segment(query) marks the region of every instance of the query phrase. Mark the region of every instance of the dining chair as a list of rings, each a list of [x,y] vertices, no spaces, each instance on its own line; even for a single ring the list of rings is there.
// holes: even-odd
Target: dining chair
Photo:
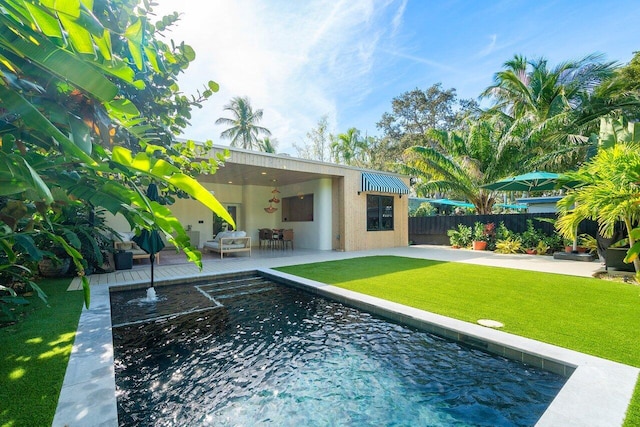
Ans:
[[[282,229],[273,229],[272,232],[272,237],[271,241],[272,247],[281,247],[282,243]]]
[[[266,247],[271,247],[271,245],[273,237],[273,232],[271,229],[263,228],[259,230],[259,246],[260,250],[262,248],[262,244],[264,243]]]
[[[288,243],[291,246],[292,252],[294,248],[293,245],[294,233],[293,229],[284,229],[282,233],[282,241],[283,249],[286,249]]]

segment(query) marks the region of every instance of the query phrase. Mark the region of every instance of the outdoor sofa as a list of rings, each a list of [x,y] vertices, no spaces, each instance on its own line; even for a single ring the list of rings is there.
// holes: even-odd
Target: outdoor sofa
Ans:
[[[207,241],[203,244],[203,252],[215,252],[220,253],[221,259],[223,258],[225,254],[241,252],[248,252],[251,256],[251,238],[246,236],[246,231],[224,231],[217,234],[213,240]]]

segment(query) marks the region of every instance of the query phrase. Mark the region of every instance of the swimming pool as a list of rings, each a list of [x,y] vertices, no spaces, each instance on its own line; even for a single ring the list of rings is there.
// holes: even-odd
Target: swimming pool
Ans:
[[[119,424],[124,425],[534,425],[564,383],[562,377],[394,323],[319,296],[253,276],[211,282],[158,288],[161,302],[150,304],[136,302],[144,296],[144,290],[111,293]]]

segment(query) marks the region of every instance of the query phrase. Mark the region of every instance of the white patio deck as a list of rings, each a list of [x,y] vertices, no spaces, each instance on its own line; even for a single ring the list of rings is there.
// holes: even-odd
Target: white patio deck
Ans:
[[[546,272],[586,277],[590,277],[602,267],[598,262],[582,262],[555,260],[549,256],[519,255],[507,255],[484,251],[475,251],[427,245],[414,246],[365,251],[345,252],[306,250],[305,249],[287,250],[269,249],[253,250],[250,257],[245,254],[231,255],[221,260],[217,255],[203,254],[203,267],[200,271],[194,264],[186,262],[184,254],[179,254],[169,251],[162,251],[161,263],[154,266],[154,280],[158,282],[169,279],[184,279],[238,271],[279,267],[298,264],[379,255],[388,255],[430,259],[441,261],[451,261],[482,265]],[[111,273],[88,276],[91,286],[102,285],[114,286],[144,283],[150,281],[150,265],[148,261],[143,261],[129,270],[121,270]],[[80,289],[80,281],[77,277],[72,282],[69,290]]]

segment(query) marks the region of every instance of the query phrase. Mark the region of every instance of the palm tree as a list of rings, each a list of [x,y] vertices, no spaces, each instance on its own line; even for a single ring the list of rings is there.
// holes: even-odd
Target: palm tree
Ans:
[[[616,222],[622,221],[629,233],[629,241],[631,246],[635,245],[637,235],[631,232],[640,219],[640,145],[636,143],[618,143],[609,148],[599,150],[595,157],[576,172],[567,173],[567,180],[575,181],[585,184],[568,191],[566,196],[558,202],[559,216],[556,226],[565,237],[573,237],[579,223],[584,219],[592,219],[598,221],[600,234],[605,238],[613,236]],[[640,261],[637,257],[633,260],[636,273],[640,273]]]
[[[492,97],[496,104],[485,113],[500,118],[508,127],[501,145],[516,145],[528,153],[540,165],[544,163],[547,169],[564,169],[574,166],[585,159],[590,142],[589,137],[593,132],[597,133],[598,118],[619,107],[613,103],[602,102],[606,93],[595,90],[599,85],[613,76],[616,69],[613,62],[603,63],[600,55],[589,55],[580,60],[564,62],[550,69],[547,60],[543,58],[529,60],[525,57],[517,55],[503,65],[506,69],[495,74],[493,84],[482,93],[481,97]]]
[[[367,140],[360,137],[360,132],[355,128],[349,128],[346,133],[342,133],[332,138],[332,142],[330,147],[333,158],[336,163],[340,163],[348,165],[359,166],[363,166],[366,162]]]
[[[254,111],[250,105],[250,101],[248,97],[234,97],[223,109],[232,112],[233,118],[226,118],[222,117],[216,120],[216,124],[228,125],[230,127],[221,133],[221,137],[227,139],[231,140],[230,145],[236,147],[238,146],[245,149],[259,149],[260,145],[258,135],[263,134],[270,137],[271,133],[267,128],[256,125],[261,121],[263,114],[263,110],[259,109]]]
[[[266,153],[276,154],[277,147],[278,143],[277,139],[275,138],[264,137],[263,139],[259,141],[259,150]]]
[[[482,189],[481,185],[492,182],[508,174],[510,165],[517,164],[510,159],[507,151],[499,151],[498,141],[503,131],[491,121],[480,121],[471,125],[467,132],[429,130],[426,135],[430,143],[408,148],[405,152],[405,163],[399,166],[401,172],[417,177],[420,182],[415,186],[417,195],[424,197],[434,193],[445,193],[451,197],[464,198],[474,205],[478,214],[489,214],[496,201],[492,192]]]

